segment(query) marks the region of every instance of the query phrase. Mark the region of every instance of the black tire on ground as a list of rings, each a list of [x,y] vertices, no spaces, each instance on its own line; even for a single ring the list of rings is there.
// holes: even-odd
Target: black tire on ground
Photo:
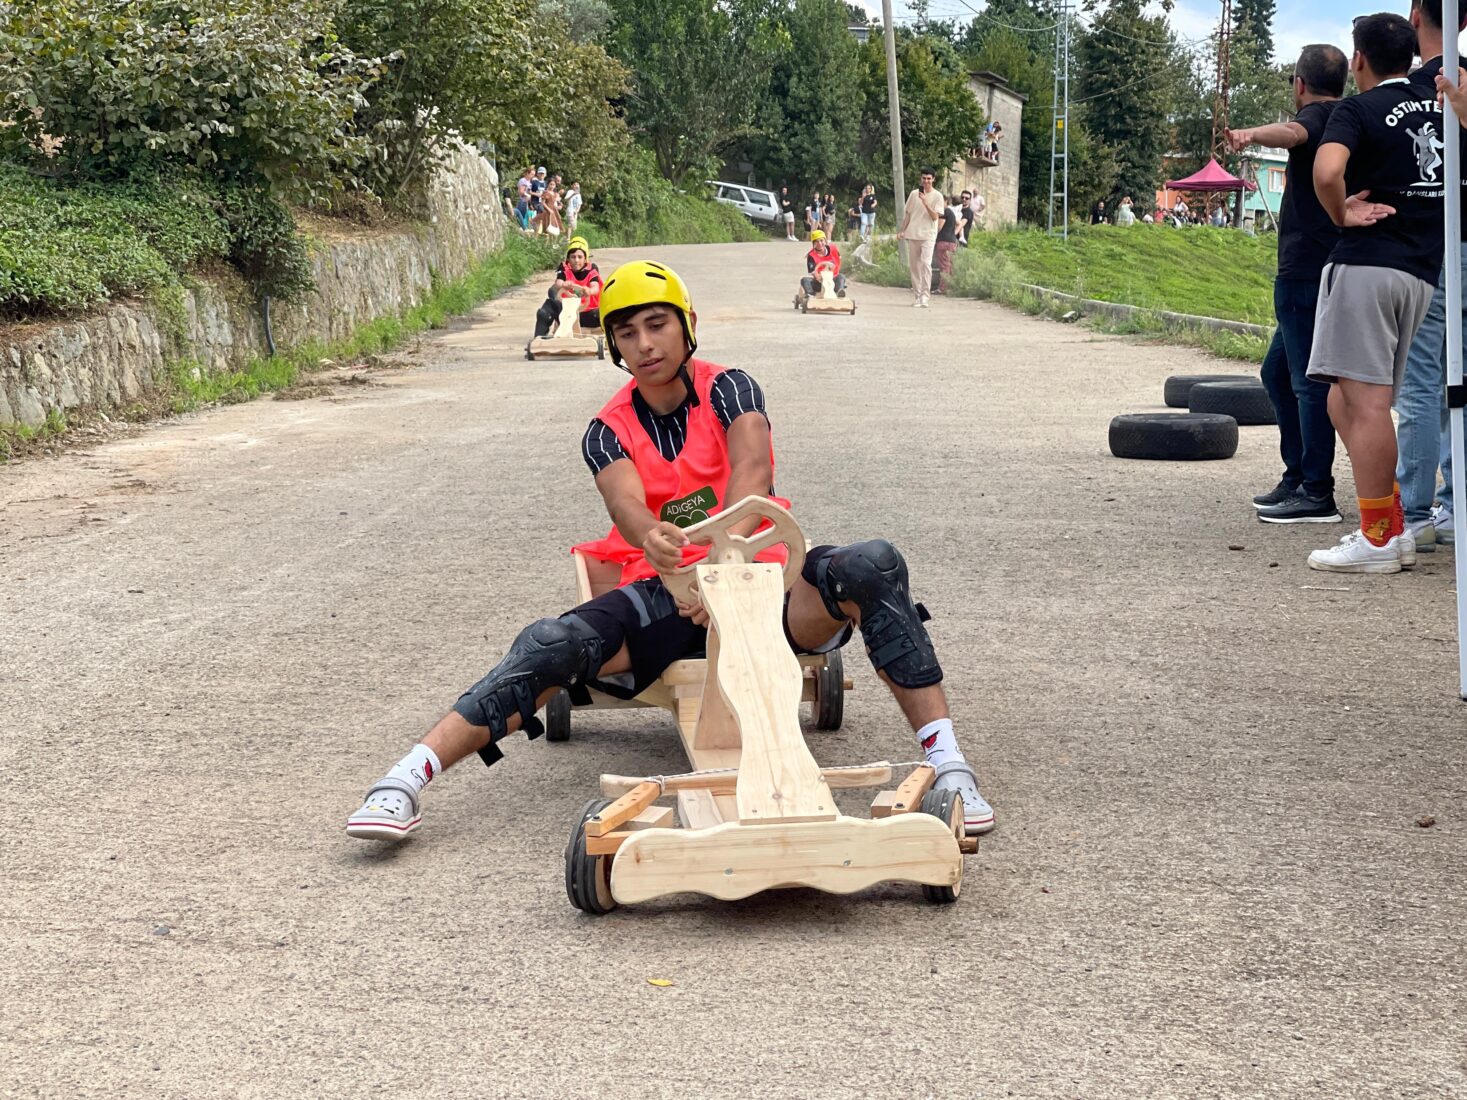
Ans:
[[[606,358],[605,343],[603,338],[597,337],[597,360],[603,360]]]
[[[843,718],[844,684],[843,657],[840,650],[835,650],[826,655],[826,664],[817,670],[815,678],[816,694],[814,705],[814,722],[816,729],[830,731],[841,729]]]
[[[938,817],[952,828],[957,839],[961,842],[965,829],[961,797],[955,790],[934,788],[924,795],[919,808],[919,812]],[[949,904],[957,900],[962,888],[961,876],[953,886],[939,886],[923,885],[923,893],[927,901],[937,904]]]
[[[552,742],[565,742],[570,739],[572,707],[568,694],[562,689],[546,703],[544,720],[546,740]]]
[[[1272,425],[1277,423],[1275,411],[1265,389],[1257,379],[1248,379],[1237,381],[1199,383],[1192,388],[1189,395],[1189,410],[1194,413],[1218,413],[1233,417],[1240,426]]]
[[[1121,458],[1161,460],[1209,460],[1230,458],[1236,453],[1238,442],[1238,424],[1232,417],[1218,414],[1182,413],[1120,414],[1110,422],[1109,443],[1112,454]]]
[[[1208,375],[1178,375],[1169,377],[1164,384],[1164,402],[1168,407],[1184,409],[1189,408],[1189,395],[1193,386],[1198,384],[1221,381],[1229,381],[1258,380],[1252,376],[1237,374],[1226,375],[1210,374]]]
[[[565,851],[565,881],[568,898],[573,906],[586,913],[600,915],[611,912],[619,905],[611,894],[610,885],[611,856],[590,856],[585,852],[585,821],[615,801],[607,798],[596,798],[585,805],[573,829]]]
[[[533,337],[532,341],[525,346],[525,358],[529,361],[534,361],[535,357],[532,350]]]

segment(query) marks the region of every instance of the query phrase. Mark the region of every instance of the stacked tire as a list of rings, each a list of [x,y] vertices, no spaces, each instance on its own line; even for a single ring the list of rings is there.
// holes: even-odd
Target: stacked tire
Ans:
[[[1187,412],[1121,414],[1110,421],[1109,444],[1113,456],[1124,458],[1170,461],[1205,461],[1231,458],[1237,451],[1240,425],[1276,424],[1272,405],[1260,381],[1252,376],[1232,375],[1179,375],[1168,378],[1164,388],[1164,402],[1170,408],[1186,408]]]

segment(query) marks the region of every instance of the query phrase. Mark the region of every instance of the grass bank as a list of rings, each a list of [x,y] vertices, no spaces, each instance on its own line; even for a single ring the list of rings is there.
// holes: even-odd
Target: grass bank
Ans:
[[[593,250],[605,248],[666,244],[723,243],[766,240],[770,236],[756,227],[741,213],[730,205],[688,195],[679,195],[654,207],[644,221],[633,224],[618,221],[606,226],[594,218],[580,218],[577,231],[586,237]]]
[[[398,316],[379,318],[360,327],[347,340],[327,344],[309,343],[271,357],[256,357],[238,370],[223,373],[206,371],[198,363],[183,359],[169,366],[167,383],[148,405],[139,405],[118,414],[123,419],[144,420],[155,414],[179,413],[216,403],[238,403],[291,386],[318,367],[323,359],[347,363],[394,348],[416,333],[443,326],[449,318],[467,313],[481,303],[523,282],[537,271],[550,267],[559,256],[547,243],[510,232],[502,249],[489,255],[464,277],[435,285],[423,302]],[[0,426],[0,460],[24,454],[54,442],[87,418],[84,414],[73,424],[55,409],[41,427]]]
[[[1034,315],[1061,316],[1073,307],[1047,300],[1025,289],[1026,283],[1101,301],[1264,325],[1272,324],[1272,284],[1275,271],[1276,240],[1209,228],[1178,229],[1140,225],[1128,228],[1089,227],[1073,230],[1068,241],[1028,228],[979,235],[955,256],[951,296],[993,300]],[[1260,362],[1266,347],[1263,338],[1199,328],[1182,328],[1166,323],[1158,314],[1144,313],[1125,321],[1094,317],[1087,321],[1101,331],[1146,337],[1200,347],[1226,358]],[[909,277],[894,242],[876,246],[874,269],[851,264],[852,275],[885,286],[908,286]]]

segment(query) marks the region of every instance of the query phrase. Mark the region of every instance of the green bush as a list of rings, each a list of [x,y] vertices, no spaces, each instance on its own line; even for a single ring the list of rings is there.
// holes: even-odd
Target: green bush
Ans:
[[[0,163],[0,310],[9,315],[86,309],[121,294],[154,290],[176,281],[176,273],[205,257],[225,255],[230,234],[207,187],[184,177],[103,185],[65,185],[39,178],[17,167]]]
[[[661,176],[651,152],[633,145],[624,152],[606,189],[593,200],[590,218],[582,218],[581,225],[593,247],[637,246],[651,244],[708,243],[761,240],[765,238],[740,211],[728,204],[714,201],[701,194],[683,194]]]
[[[339,185],[343,173],[364,156],[368,142],[350,126],[363,92],[380,72],[379,62],[359,60],[334,39],[326,9],[311,0],[289,0],[273,5],[247,0],[210,4],[189,0],[0,0],[0,117],[13,124],[0,132],[11,154],[50,155],[69,169],[91,175],[124,176],[144,163],[186,165],[223,175],[262,176],[277,188],[309,193]]]

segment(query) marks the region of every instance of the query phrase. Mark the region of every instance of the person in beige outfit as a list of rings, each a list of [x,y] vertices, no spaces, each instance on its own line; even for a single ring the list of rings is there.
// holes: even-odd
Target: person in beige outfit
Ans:
[[[904,241],[914,294],[914,307],[927,309],[930,299],[932,265],[935,243],[942,220],[945,202],[942,195],[933,188],[935,174],[930,168],[921,171],[919,188],[912,191],[907,197],[902,222],[897,235],[898,239]]]

